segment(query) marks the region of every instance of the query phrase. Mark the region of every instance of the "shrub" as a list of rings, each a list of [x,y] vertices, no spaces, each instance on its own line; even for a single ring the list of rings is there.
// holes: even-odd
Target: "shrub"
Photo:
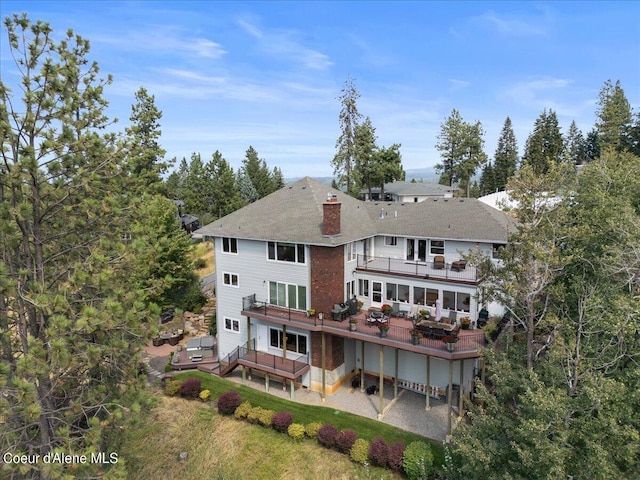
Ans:
[[[410,480],[428,478],[431,474],[433,470],[433,454],[430,445],[425,442],[417,441],[409,444],[405,449],[403,455],[403,469],[407,476]]]
[[[335,446],[338,451],[345,453],[349,453],[356,440],[357,436],[356,432],[352,430],[343,430],[338,434],[336,438],[336,442]]]
[[[301,424],[297,423],[291,423],[288,427],[287,432],[289,436],[295,439],[300,439],[304,437],[305,433],[305,426]]]
[[[258,424],[259,422],[259,418],[261,414],[264,409],[261,407],[257,406],[255,407],[251,407],[246,417],[249,422],[254,424]]]
[[[310,423],[305,427],[305,431],[306,435],[310,438],[317,438],[318,432],[322,425],[320,423],[316,422],[311,422],[313,423]]]
[[[320,444],[328,448],[333,448],[335,444],[336,438],[338,434],[338,430],[333,425],[329,424],[324,424],[318,431],[317,439]]]
[[[235,390],[231,390],[221,394],[218,400],[218,411],[220,414],[229,415],[233,414],[238,407],[242,401],[239,393]]]
[[[402,469],[403,463],[403,456],[405,448],[404,442],[400,441],[395,443],[388,446],[388,454],[387,463],[389,468],[393,470],[398,471]]]
[[[353,461],[361,464],[365,464],[367,462],[368,458],[369,443],[366,439],[359,438],[355,440],[355,441],[350,451],[350,457]]]
[[[207,266],[207,262],[206,259],[202,258],[199,258],[195,260],[193,264],[195,270],[197,270],[205,268]]]
[[[206,402],[209,401],[211,394],[211,392],[207,389],[200,391],[199,397],[202,401]]]
[[[246,401],[242,403],[235,409],[234,416],[237,419],[246,419],[248,414],[252,407],[250,403],[251,402]]]
[[[272,421],[273,428],[277,431],[283,433],[287,433],[288,427],[292,424],[293,420],[293,416],[290,412],[282,411],[284,412],[279,412],[274,415]]]
[[[388,446],[383,438],[377,437],[372,440],[369,447],[369,456],[373,464],[383,467],[386,467],[388,464]]]
[[[201,379],[193,377],[188,377],[190,378],[185,379],[180,386],[179,391],[180,396],[185,398],[192,399],[198,398],[199,394],[201,390]]]
[[[177,380],[170,380],[165,383],[164,389],[164,393],[169,396],[176,396],[178,393],[181,385],[181,381]]]
[[[258,417],[258,422],[263,426],[267,427],[271,427],[273,418],[274,417],[276,412],[272,410],[265,409],[261,409],[260,415]]]
[[[171,372],[173,369],[171,363],[168,363],[164,368],[164,372],[167,373]]]

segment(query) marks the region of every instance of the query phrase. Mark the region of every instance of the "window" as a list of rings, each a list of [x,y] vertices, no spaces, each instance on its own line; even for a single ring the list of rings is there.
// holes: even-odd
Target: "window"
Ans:
[[[420,305],[424,305],[433,306],[438,298],[438,290],[420,287],[414,287],[414,296],[413,303]]]
[[[347,261],[352,261],[356,259],[356,244],[357,243],[354,242],[350,243],[345,246],[346,250]]]
[[[268,242],[268,258],[272,260],[296,263],[305,263],[305,251],[304,244],[299,244],[276,242]]]
[[[307,353],[307,336],[288,332],[286,340],[286,350],[301,354],[303,355]],[[270,346],[274,348],[283,349],[284,341],[282,329],[270,328],[269,336],[270,340]]]
[[[306,310],[306,287],[297,285],[271,281],[269,284],[269,292],[270,294],[269,303],[278,306],[301,310]]]
[[[238,275],[236,274],[223,272],[223,281],[224,285],[235,286],[233,287],[238,287]]]
[[[444,255],[445,251],[445,249],[444,240],[431,240],[430,243],[430,251],[431,255]]]
[[[225,330],[234,332],[239,333],[240,331],[240,324],[238,320],[229,318],[225,318],[224,321],[224,326]]]
[[[235,238],[228,238],[224,237],[223,239],[222,237],[222,248],[223,252],[228,253],[232,253],[237,254],[238,252],[237,243],[237,239]]]
[[[359,279],[359,295],[364,297],[368,297],[369,295],[369,280],[365,279]]]
[[[494,243],[492,247],[492,258],[495,259],[499,259],[502,252],[500,251],[506,246],[503,244],[496,244]]]
[[[382,301],[382,283],[380,282],[373,281],[372,284],[372,301],[376,303],[381,303]]]
[[[393,236],[385,236],[384,239],[384,245],[387,246],[396,246],[397,244],[397,237]]]
[[[448,309],[459,311],[468,312],[470,311],[470,303],[471,295],[467,293],[448,291],[443,291],[443,308]]]
[[[351,299],[354,295],[355,297],[355,280],[351,280],[353,281],[348,281],[346,284],[346,297],[344,298]]]

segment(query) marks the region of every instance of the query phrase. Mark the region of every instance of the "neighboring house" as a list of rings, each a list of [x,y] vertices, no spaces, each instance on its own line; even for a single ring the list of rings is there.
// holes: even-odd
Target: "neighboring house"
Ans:
[[[176,218],[177,220],[185,231],[190,234],[196,230],[200,228],[200,225],[198,217],[189,214],[183,213],[184,201],[180,200],[173,200],[177,207],[176,214]]]
[[[412,344],[408,335],[413,323],[402,318],[385,339],[376,334],[377,329],[365,326],[363,313],[357,331],[350,331],[347,321],[334,321],[331,313],[335,305],[356,297],[366,309],[379,309],[384,303],[394,305],[404,312],[433,307],[439,298],[444,316],[470,316],[474,321],[483,306],[492,314],[502,314],[499,305],[479,305],[482,286],[474,267],[455,265],[468,250],[479,250],[489,254],[506,244],[512,221],[507,215],[473,199],[436,198],[418,203],[362,202],[307,177],[197,230],[198,235],[213,239],[216,263],[217,287],[218,354],[222,365],[241,365],[289,380],[293,391],[294,382],[312,390],[330,393],[362,371],[390,379],[398,386],[438,394],[451,384],[462,385],[466,393],[479,369],[478,360],[484,339],[482,330],[467,330],[451,353],[441,341],[423,339],[419,345]],[[445,265],[434,264],[436,257],[444,257]],[[307,310],[315,309],[315,317],[309,318]]]
[[[360,192],[359,198],[366,201],[389,201],[411,203],[416,203],[435,198],[452,198],[457,188],[430,182],[416,182],[397,181],[384,184],[384,199],[382,198],[383,194],[380,187],[371,188],[371,196],[369,196],[369,190],[365,189]]]

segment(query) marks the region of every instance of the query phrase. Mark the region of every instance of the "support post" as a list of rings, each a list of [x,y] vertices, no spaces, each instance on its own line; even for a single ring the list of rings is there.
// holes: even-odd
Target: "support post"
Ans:
[[[379,345],[379,412],[378,416],[380,417],[383,413],[384,407],[384,399],[383,395],[384,385],[384,349],[383,345]]]
[[[398,383],[399,361],[399,352],[398,348],[395,348],[395,364],[394,385],[394,398],[398,398]]]
[[[430,384],[431,386],[430,379],[430,356],[426,354],[426,383],[427,387],[426,402],[425,408],[426,410],[430,410]]]
[[[322,387],[322,401],[324,402],[326,399],[326,341],[324,331],[321,334],[321,353]]]
[[[269,392],[269,375],[267,372],[265,375],[265,391],[268,392]]]
[[[251,350],[251,319],[248,315],[247,318],[247,352],[250,352]]]
[[[447,413],[448,411],[447,420],[447,435],[450,435],[452,430],[452,397],[453,383],[452,385],[453,379],[453,364],[452,360],[449,360],[449,378],[448,387],[447,402],[448,406]]]
[[[244,365],[241,365],[242,381],[242,385],[245,385],[246,379],[246,373]]]
[[[291,400],[294,400],[294,396],[295,386],[294,387],[295,382],[294,379],[291,379],[290,382],[290,396]]]
[[[463,416],[463,411],[464,389],[463,387],[464,361],[462,358],[459,362],[459,407],[458,416],[461,417]]]
[[[283,340],[282,356],[283,360],[286,360],[287,344],[287,334],[286,325],[283,325]]]
[[[365,367],[364,369],[365,363],[365,343],[364,341],[360,341],[361,349],[361,358],[360,379],[360,391],[364,393],[365,387]]]

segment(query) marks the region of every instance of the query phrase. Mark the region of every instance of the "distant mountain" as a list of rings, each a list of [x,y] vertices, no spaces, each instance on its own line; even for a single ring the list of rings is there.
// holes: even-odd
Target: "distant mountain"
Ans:
[[[423,168],[406,170],[406,181],[410,181],[414,179],[418,181],[432,182],[437,183],[439,179],[439,176],[436,172],[435,167],[427,167]],[[327,176],[323,177],[312,177],[316,180],[330,186],[334,178],[331,176]],[[289,184],[298,180],[303,177],[292,177],[285,179],[285,183]]]

